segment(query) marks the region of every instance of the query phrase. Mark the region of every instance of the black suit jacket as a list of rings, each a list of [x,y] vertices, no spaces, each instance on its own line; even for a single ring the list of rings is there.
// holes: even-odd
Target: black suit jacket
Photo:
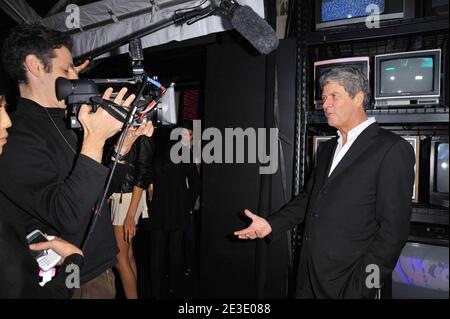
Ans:
[[[328,173],[332,162],[338,138],[327,141],[318,151],[318,159],[316,168],[307,184],[306,191],[295,198],[279,211],[268,218],[274,236],[304,221],[305,227],[299,261],[297,295],[308,285],[316,298],[372,298],[377,290],[366,286],[366,279],[373,284],[373,276],[368,279],[368,275],[375,274],[370,265],[378,265],[381,285],[386,277],[390,275],[394,267],[408,236],[412,204],[411,198],[413,189],[415,156],[411,145],[400,137],[379,127],[378,123],[373,123],[360,134],[329,177]]]

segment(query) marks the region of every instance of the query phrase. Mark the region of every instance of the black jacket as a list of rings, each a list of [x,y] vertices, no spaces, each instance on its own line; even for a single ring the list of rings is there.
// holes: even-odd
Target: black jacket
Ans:
[[[274,236],[305,220],[305,228],[300,255],[297,294],[301,294],[303,288],[309,281],[316,298],[372,298],[377,290],[366,287],[366,279],[371,269],[366,266],[377,265],[380,271],[380,284],[391,274],[408,236],[412,204],[411,198],[413,189],[415,156],[410,144],[395,134],[380,128],[376,122],[362,132],[328,178],[328,174],[333,158],[337,138],[328,141],[319,149],[317,166],[307,185],[306,191],[294,199],[279,211],[268,217]]]
[[[132,192],[134,186],[137,186],[143,189],[147,189],[152,181],[152,165],[153,149],[154,147],[152,138],[145,136],[141,136],[132,146],[127,156],[128,168],[125,177],[120,184],[112,187],[112,192],[117,193],[128,193]]]
[[[31,100],[19,99],[17,109],[12,115],[13,125],[9,131],[9,140],[0,159],[0,208],[9,207],[8,212],[16,215],[24,222],[27,233],[37,228],[52,235],[57,235],[79,247],[81,246],[92,217],[93,209],[102,193],[109,169],[86,156],[74,154],[67,144],[68,142],[73,149],[77,150],[77,141],[72,131],[67,128],[64,116],[64,110],[59,108],[44,108]],[[112,227],[109,208],[105,205],[99,217],[93,233],[84,251],[85,259],[81,274],[81,283],[88,281],[116,264],[116,255],[118,251]],[[58,129],[49,118],[48,111]]]
[[[173,163],[170,157],[171,149],[175,142],[169,139],[170,133],[170,129],[166,128],[159,128],[155,135],[155,153],[152,164],[154,176],[153,187],[153,194],[149,209],[150,210],[149,227],[152,230],[161,230],[168,231],[183,230],[188,227],[189,213],[194,207],[197,198],[200,192],[200,178],[195,163]]]

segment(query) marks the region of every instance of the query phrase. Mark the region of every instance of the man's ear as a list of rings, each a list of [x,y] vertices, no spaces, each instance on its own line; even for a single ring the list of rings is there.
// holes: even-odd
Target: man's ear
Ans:
[[[36,77],[40,77],[40,74],[42,74],[42,72],[45,72],[43,63],[42,62],[37,56],[33,54],[28,54],[25,58],[24,64],[26,69],[32,76]]]
[[[364,93],[361,91],[360,91],[355,95],[354,99],[357,105],[362,105],[363,109],[364,109],[365,105],[364,107]]]

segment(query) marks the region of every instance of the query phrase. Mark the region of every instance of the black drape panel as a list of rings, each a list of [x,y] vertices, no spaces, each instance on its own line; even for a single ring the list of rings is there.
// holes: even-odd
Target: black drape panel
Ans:
[[[256,212],[264,195],[260,194],[261,176],[259,172],[259,163],[231,164],[202,164],[202,221],[200,273],[200,296],[207,298],[248,298],[263,297],[280,298],[285,297],[288,259],[287,236],[283,236],[266,245],[266,254],[256,254],[256,241],[238,241],[233,238],[232,231],[245,227],[249,221],[242,217],[243,210],[247,208]],[[259,55],[245,47],[238,44],[223,43],[211,46],[207,49],[205,87],[205,104],[202,128],[217,127],[225,137],[225,128],[263,128],[265,124],[265,111],[273,109],[273,94],[267,94],[268,90],[274,90],[275,81],[274,72],[268,72],[268,68],[272,67],[266,56]],[[295,40],[289,45],[281,44],[276,60],[284,65],[278,67],[279,89],[279,103],[281,132],[294,142],[295,79]],[[270,198],[268,211],[277,209],[284,203],[279,169],[271,178],[267,194]],[[291,198],[293,144],[283,142],[287,184],[287,197]],[[263,295],[257,293],[261,263],[265,263],[265,278]],[[203,140],[203,146],[209,142]]]

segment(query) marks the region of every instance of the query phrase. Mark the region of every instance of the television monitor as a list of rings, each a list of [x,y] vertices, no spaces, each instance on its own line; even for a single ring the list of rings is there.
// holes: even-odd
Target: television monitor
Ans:
[[[419,171],[418,166],[419,168],[420,141],[420,137],[418,136],[402,136],[404,139],[410,143],[414,150],[415,156],[415,164],[414,168],[415,172],[415,181],[413,186],[413,190],[412,201],[416,204],[419,200]]]
[[[365,24],[368,17],[377,15],[380,21],[398,19],[410,19],[415,17],[415,0],[327,0],[318,0],[316,3],[315,18],[316,16],[316,29],[323,29],[337,27],[341,27],[361,23]]]
[[[173,82],[167,89],[166,92],[159,101],[156,107],[156,111],[153,114],[152,118],[153,124],[158,125],[165,125],[167,126],[176,125],[178,116],[177,112],[176,94]]]
[[[332,68],[338,66],[351,66],[360,70],[367,78],[370,81],[369,77],[370,73],[370,58],[367,56],[363,56],[359,57],[351,57],[318,61],[314,63],[314,80],[315,84],[314,89],[314,103],[316,109],[320,109],[323,107],[322,96],[322,90],[319,83],[319,80],[321,76]],[[370,83],[369,81],[369,87]]]
[[[449,299],[449,249],[445,246],[432,245],[413,242],[408,242],[403,249],[392,274],[392,299]]]
[[[317,158],[316,154],[320,144],[325,142],[335,137],[336,136],[313,136],[313,157],[315,162],[317,162]]]
[[[430,204],[449,208],[449,136],[435,136],[431,139],[430,162]]]
[[[413,107],[420,105],[434,105],[439,103],[440,93],[441,53],[441,49],[435,49],[431,50],[426,50],[407,52],[378,55],[375,56],[374,82],[375,81],[374,89],[375,107],[381,107],[398,106]]]

